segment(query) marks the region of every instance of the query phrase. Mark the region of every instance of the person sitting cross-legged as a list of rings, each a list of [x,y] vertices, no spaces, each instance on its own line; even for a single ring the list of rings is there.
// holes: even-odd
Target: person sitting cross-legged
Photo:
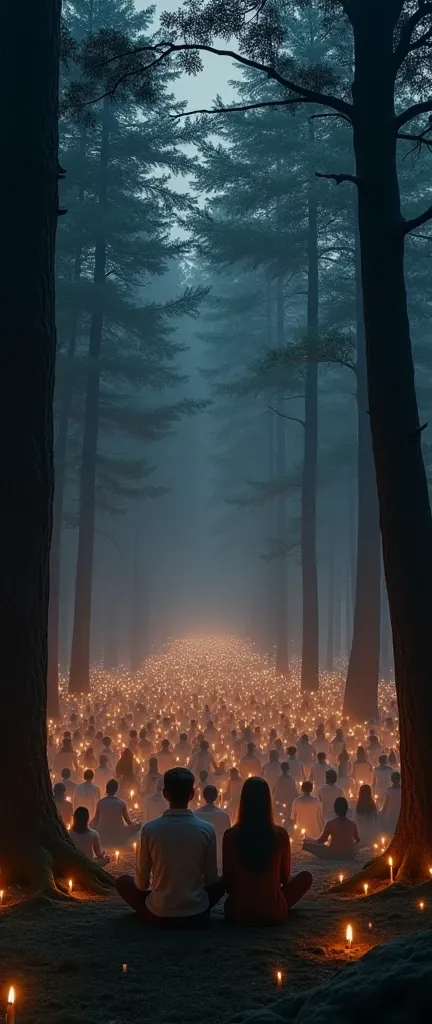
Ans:
[[[223,876],[228,894],[224,909],[226,919],[233,924],[266,926],[276,925],[284,921],[289,911],[309,889],[313,880],[310,871],[302,871],[291,878],[291,857],[289,836],[285,829],[274,824],[270,789],[266,781],[258,776],[246,780],[243,786],[237,824],[225,832],[223,843]]]
[[[313,854],[319,858],[328,860],[339,859],[348,860],[354,858],[360,843],[360,839],[356,822],[347,817],[348,803],[344,797],[339,797],[335,800],[334,807],[335,816],[326,822],[323,832],[317,840],[304,839],[303,850]],[[329,846],[325,845],[328,839],[330,841]]]
[[[101,849],[100,838],[97,831],[89,827],[89,812],[87,807],[83,806],[78,806],[75,810],[73,816],[73,823],[70,832],[70,836],[76,847],[91,860],[99,866],[104,868],[110,861],[110,857]]]
[[[225,888],[223,879],[218,877],[216,832],[210,822],[194,814],[188,807],[194,796],[194,777],[190,770],[178,767],[165,772],[163,794],[170,807],[162,816],[144,825],[142,829],[135,880],[130,876],[122,876],[116,880],[117,891],[145,922],[154,926],[181,928],[195,927],[207,923],[211,908],[224,896]]]

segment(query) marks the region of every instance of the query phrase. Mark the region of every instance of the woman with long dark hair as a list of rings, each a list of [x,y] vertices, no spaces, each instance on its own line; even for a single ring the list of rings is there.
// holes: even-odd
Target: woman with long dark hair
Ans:
[[[115,768],[115,775],[119,785],[119,794],[126,802],[130,803],[130,792],[133,791],[137,792],[139,785],[135,772],[135,767],[134,756],[132,752],[129,748],[125,748]]]
[[[289,837],[285,829],[274,824],[270,790],[266,781],[258,777],[250,777],[243,786],[237,823],[225,833],[223,841],[223,875],[228,895],[224,910],[226,918],[233,923],[257,925],[276,925],[284,920],[289,910],[308,890],[312,883],[312,875],[306,870],[290,879],[291,862]]]
[[[378,829],[378,814],[375,801],[373,798],[370,784],[364,784],[360,786],[357,803],[355,810],[355,818],[362,846],[367,847],[371,845],[376,836]]]

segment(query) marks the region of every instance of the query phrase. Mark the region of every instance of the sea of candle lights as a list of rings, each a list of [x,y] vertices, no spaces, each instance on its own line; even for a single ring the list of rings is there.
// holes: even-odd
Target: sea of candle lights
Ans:
[[[192,720],[196,723],[196,735],[204,732],[210,719],[214,724],[214,739],[209,743],[215,760],[226,768],[222,784],[218,783],[220,803],[226,807],[225,791],[229,768],[237,766],[242,753],[233,741],[232,731],[236,729],[239,736],[247,725],[264,755],[269,749],[269,733],[273,729],[286,748],[286,734],[293,733],[299,736],[305,733],[313,740],[318,723],[323,723],[329,740],[337,727],[343,726],[348,753],[353,756],[358,745],[366,743],[371,723],[351,721],[342,717],[343,674],[322,674],[319,692],[306,695],[301,693],[299,664],[292,663],[290,681],[276,676],[273,668],[255,651],[254,646],[234,637],[205,637],[170,642],[156,655],[146,661],[141,671],[133,673],[122,667],[110,673],[96,666],[93,670],[91,692],[87,695],[67,695],[65,679],[61,685],[61,721],[47,723],[51,739],[51,757],[60,748],[64,730],[79,731],[80,740],[74,745],[79,762],[78,782],[85,766],[84,754],[93,741],[89,728],[90,715],[96,730],[110,736],[116,758],[128,744],[130,728],[139,731],[151,722],[151,741],[157,754],[163,739],[167,738],[172,746],[177,743],[181,732],[189,733]],[[149,756],[136,749],[134,753],[137,785],[127,792],[130,813],[140,820],[143,808],[142,790]],[[382,681],[379,690],[380,717],[392,716],[395,726],[392,742],[396,751],[398,745],[397,716],[394,684]],[[294,827],[293,834],[301,843],[306,830]],[[112,861],[118,867],[121,851],[111,850]],[[282,806],[279,817],[281,824],[287,824]],[[94,756],[101,751],[94,745]],[[201,799],[198,786],[197,803]]]

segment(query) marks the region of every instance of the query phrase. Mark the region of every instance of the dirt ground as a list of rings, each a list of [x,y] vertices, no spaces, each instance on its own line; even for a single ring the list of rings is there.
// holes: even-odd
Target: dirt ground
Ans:
[[[198,1022],[225,1024],[240,1012],[252,1012],[292,992],[311,987],[327,979],[379,943],[432,925],[432,905],[426,900],[422,911],[414,891],[407,894],[389,893],[389,897],[341,897],[327,894],[330,885],[340,872],[351,873],[354,865],[329,866],[318,862],[313,864],[314,884],[309,897],[295,908],[284,926],[271,929],[233,929],[224,923],[222,906],[213,911],[209,927],[193,933],[151,931],[142,926],[117,897],[107,900],[92,900],[79,893],[70,903],[11,904],[15,894],[7,893],[0,913],[0,1014],[10,983],[17,989],[16,1024],[194,1024]],[[293,870],[311,864],[311,857],[293,849]],[[352,951],[347,950],[345,936],[347,923],[353,926]],[[129,867],[123,862],[118,868],[122,872]],[[283,975],[278,988],[277,971]]]

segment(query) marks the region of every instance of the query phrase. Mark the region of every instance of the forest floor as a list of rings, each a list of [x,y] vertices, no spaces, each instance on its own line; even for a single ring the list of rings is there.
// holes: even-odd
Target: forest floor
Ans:
[[[12,903],[15,894],[8,893],[0,910],[0,1013],[9,985],[14,983],[17,993],[16,1024],[202,1024],[226,1024],[238,1013],[251,1012],[301,989],[308,989],[331,977],[377,944],[432,926],[432,901],[420,909],[414,893],[389,892],[388,898],[340,896],[328,894],[340,871],[347,875],[353,872],[354,864],[330,866],[293,849],[293,872],[307,866],[315,873],[312,891],[292,912],[285,926],[269,929],[234,929],[224,923],[222,905],[214,910],[207,928],[194,932],[166,932],[144,928],[116,896],[107,900],[91,899],[80,893],[69,903]],[[345,933],[348,922],[353,926],[354,939],[351,952],[346,949]],[[132,870],[132,865],[122,862],[118,871]],[[277,986],[277,971],[282,973],[282,987]]]

